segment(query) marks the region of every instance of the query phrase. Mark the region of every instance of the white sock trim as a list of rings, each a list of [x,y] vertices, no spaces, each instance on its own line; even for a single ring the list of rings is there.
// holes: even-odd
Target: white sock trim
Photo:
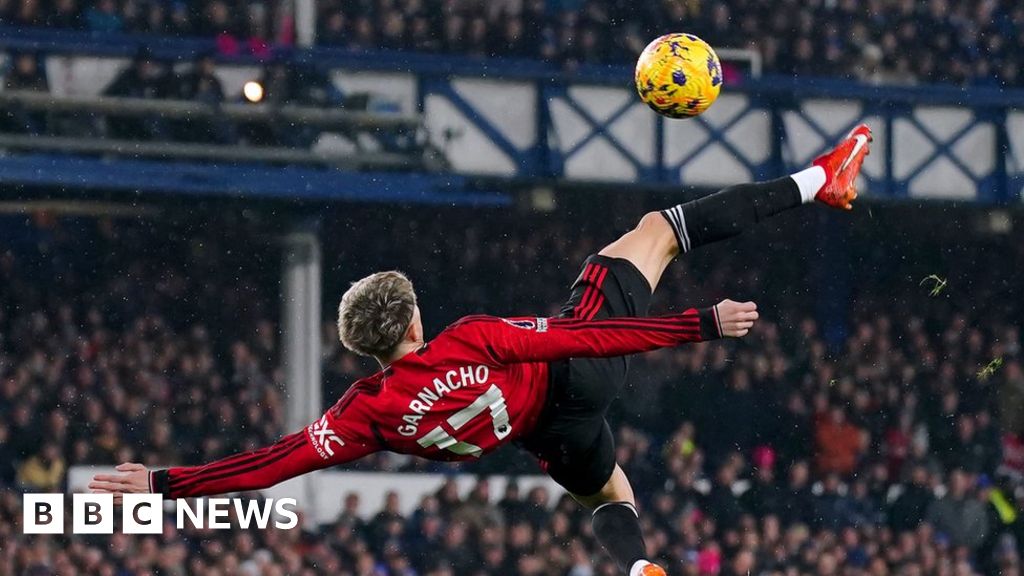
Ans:
[[[651,564],[651,562],[644,560],[639,560],[634,563],[630,569],[629,576],[640,576],[643,569],[647,566]]]
[[[685,219],[681,204],[661,212],[669,219],[670,224],[674,231],[679,242],[681,252],[686,253],[691,249],[691,243],[686,226]]]
[[[826,175],[824,169],[820,166],[813,166],[790,176],[797,184],[803,203],[813,202],[818,191],[823,187],[826,182]]]
[[[628,502],[609,502],[602,504],[598,506],[593,510],[592,515],[596,515],[598,511],[605,507],[610,506],[619,505],[624,506],[628,508],[639,518],[638,512],[634,505]]]

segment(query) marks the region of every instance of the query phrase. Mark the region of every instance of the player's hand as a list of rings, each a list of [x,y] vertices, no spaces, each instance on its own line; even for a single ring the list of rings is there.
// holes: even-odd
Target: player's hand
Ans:
[[[723,337],[741,337],[746,335],[759,317],[756,304],[752,302],[737,302],[727,299],[715,306]]]
[[[121,503],[123,495],[127,493],[150,493],[149,476],[149,470],[141,464],[135,463],[122,463],[115,468],[121,474],[96,474],[88,486],[92,493],[113,493],[115,503]]]

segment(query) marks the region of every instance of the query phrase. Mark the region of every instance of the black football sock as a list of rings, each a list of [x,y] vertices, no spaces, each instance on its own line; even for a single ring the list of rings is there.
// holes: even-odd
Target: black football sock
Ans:
[[[597,539],[616,562],[624,573],[628,574],[634,564],[646,557],[646,549],[636,509],[633,505],[627,502],[614,502],[601,505],[594,510],[592,518],[592,528]]]
[[[805,201],[800,187],[794,177],[786,177],[765,182],[738,185],[726,188],[716,193],[661,211],[675,233],[682,254],[698,247],[738,235],[755,224],[780,212],[799,206]]]

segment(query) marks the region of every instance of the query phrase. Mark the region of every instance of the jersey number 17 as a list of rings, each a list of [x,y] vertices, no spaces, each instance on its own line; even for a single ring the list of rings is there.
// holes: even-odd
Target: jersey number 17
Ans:
[[[493,384],[488,390],[479,396],[470,404],[447,419],[447,424],[456,432],[473,419],[489,409],[495,436],[500,440],[508,436],[512,432],[505,400],[501,389]],[[479,446],[458,440],[441,427],[437,426],[418,440],[418,444],[424,448],[435,446],[441,449],[450,451],[456,454],[477,457],[482,456],[482,450]]]

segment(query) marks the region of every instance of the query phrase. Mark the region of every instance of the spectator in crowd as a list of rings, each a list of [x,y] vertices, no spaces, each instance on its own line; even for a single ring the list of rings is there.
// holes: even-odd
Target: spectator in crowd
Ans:
[[[1019,361],[1009,361],[1005,369],[1005,376],[1000,393],[1003,399],[998,408],[1000,420],[1004,431],[1020,435],[1024,432],[1024,371]]]
[[[322,44],[338,46],[345,45],[350,29],[350,24],[344,12],[339,10],[325,14],[323,19],[319,23],[318,37]]]
[[[929,472],[924,465],[916,465],[912,471],[909,485],[904,485],[901,493],[893,503],[890,509],[889,524],[895,530],[901,532],[912,529],[921,523],[935,499],[933,488],[931,484]]]
[[[854,424],[849,422],[845,410],[840,406],[830,406],[826,414],[819,414],[815,434],[815,439],[817,455],[816,462],[817,471],[823,474],[836,473],[846,476],[852,473],[857,466],[858,460],[864,449],[865,443],[864,432]]]
[[[17,454],[10,443],[10,430],[6,422],[0,421],[0,486],[8,486],[13,485],[16,475]]]
[[[197,101],[213,107],[219,106],[225,99],[222,83],[215,73],[216,65],[213,53],[206,53],[199,56],[188,71],[178,77],[171,84],[170,98]],[[171,124],[175,139],[194,142],[215,143],[227,143],[234,140],[234,130],[230,123],[218,118],[210,119],[191,118]]]
[[[963,468],[954,468],[950,474],[946,495],[930,504],[925,518],[940,534],[945,535],[953,546],[963,546],[970,550],[978,548],[987,537],[989,523],[985,504],[969,494],[971,479]]]
[[[741,500],[746,511],[758,518],[763,518],[767,516],[777,516],[781,513],[784,504],[783,493],[775,478],[775,463],[776,457],[774,451],[770,447],[761,446],[754,450],[753,457],[754,474],[751,487],[742,496]]]
[[[141,49],[135,56],[130,66],[120,73],[102,93],[107,96],[149,99],[165,99],[170,93],[170,79],[164,66],[155,59],[149,50]],[[152,140],[164,138],[167,134],[167,122],[157,114],[143,116],[110,116],[106,122],[108,132],[113,138],[143,140]]]
[[[460,507],[453,512],[452,519],[457,522],[468,526],[475,531],[481,531],[487,528],[502,524],[503,518],[497,506],[491,504],[490,491],[490,485],[486,477],[481,477]]]
[[[79,29],[83,27],[81,8],[80,4],[78,0],[55,0],[52,5],[52,10],[47,16],[47,27],[73,29]]]
[[[118,6],[116,0],[96,0],[94,4],[85,11],[85,20],[88,30],[98,33],[112,33],[121,32],[124,27],[123,16],[118,10]]]
[[[25,460],[19,468],[17,474],[17,482],[25,490],[31,492],[59,492],[63,484],[66,466],[58,446],[52,443],[46,443],[40,449],[38,453]]]
[[[356,49],[391,49],[449,53],[483,57],[539,58],[571,68],[588,64],[629,64],[650,40],[669,31],[694,30],[714,45],[758,50],[766,70],[774,73],[836,76],[874,83],[934,82],[994,87],[1021,86],[1024,43],[1017,31],[1024,25],[1024,9],[1014,0],[935,0],[915,3],[901,0],[781,2],[726,0],[719,2],[649,2],[635,7],[619,0],[480,2],[456,2],[440,0],[391,0],[379,2],[321,0],[316,3],[319,43]],[[184,2],[96,0],[86,4],[82,19],[87,29],[105,33],[121,31],[214,37],[220,52],[270,57],[272,44],[290,44],[293,21],[287,2],[269,0],[237,3],[226,0]],[[80,0],[9,0],[0,7],[0,21],[19,26],[79,27]]]
[[[49,91],[48,83],[45,72],[40,60],[40,55],[29,52],[15,52],[10,55],[11,65],[10,70],[5,77],[5,90],[16,90],[45,92]]]
[[[733,491],[734,486],[738,477],[738,469],[741,465],[737,457],[728,459],[720,465],[709,493],[704,507],[712,517],[726,526],[732,526],[737,524],[743,512],[739,500]]]
[[[813,493],[813,488],[810,478],[810,472],[808,464],[804,461],[797,461],[790,466],[787,485],[784,491],[784,503],[780,516],[785,525],[803,524],[808,525],[816,523],[819,517],[816,500]]]
[[[13,24],[22,27],[35,27],[44,25],[45,21],[45,17],[43,12],[45,8],[42,2],[38,0],[21,0],[17,1],[8,2],[6,7],[9,15],[7,19]]]
[[[959,0],[912,4],[895,0],[859,4],[855,2],[803,3],[787,0],[782,7],[736,0],[711,3],[657,2],[630,10],[614,0],[589,0],[585,2],[446,3],[415,0],[372,5],[334,0],[320,1],[321,42],[328,45],[353,46],[352,36],[360,36],[360,47],[411,48],[430,52],[442,47],[430,43],[411,42],[409,37],[445,39],[443,47],[448,52],[478,56],[539,57],[572,67],[584,63],[626,63],[635,58],[650,39],[672,30],[702,30],[701,36],[716,46],[749,47],[760,51],[769,72],[843,76],[871,82],[949,82],[1005,86],[1020,82],[1020,42],[1006,40],[1019,37],[1009,31],[1024,18],[1022,10],[1010,1],[976,3],[986,8],[976,9],[974,0]],[[538,36],[520,41],[520,28]]]
[[[1019,376],[1020,287],[1008,277],[1024,263],[1021,244],[954,224],[958,242],[943,242],[927,217],[898,228],[885,225],[897,207],[875,207],[872,233],[848,238],[861,288],[849,307],[849,332],[830,348],[806,308],[806,267],[793,251],[749,258],[688,259],[701,287],[685,284],[660,296],[659,306],[739,286],[762,297],[763,325],[747,342],[727,342],[665,352],[633,362],[634,394],[627,394],[613,419],[623,468],[646,484],[639,505],[650,512],[645,530],[652,556],[683,573],[923,573],[1013,573],[1019,569],[1022,523],[1015,511],[1023,494],[1013,460],[989,452],[1001,432],[1002,396]],[[220,211],[170,211],[158,220],[5,217],[0,229],[0,454],[0,573],[99,571],[140,574],[170,567],[201,575],[246,570],[270,573],[408,571],[457,574],[537,572],[606,574],[611,568],[589,533],[587,515],[566,497],[553,504],[546,489],[508,490],[499,503],[483,482],[468,499],[449,481],[409,516],[393,497],[362,511],[354,500],[333,525],[304,531],[197,532],[168,529],[163,535],[51,540],[19,534],[18,472],[33,458],[42,471],[54,468],[43,447],[50,443],[67,466],[132,460],[161,465],[196,462],[270,442],[283,431],[284,397],[277,345],[277,248],[264,240],[277,227]],[[346,266],[345,274],[325,275],[326,292],[386,260],[416,276],[424,299],[447,302],[435,326],[472,311],[542,314],[560,299],[567,261],[576,261],[613,222],[607,215],[530,213],[531,227],[516,210],[498,212],[345,206],[340,216],[325,210],[324,250]],[[863,432],[852,471],[819,471],[815,443],[800,449],[795,438],[813,439],[817,424],[837,405],[845,408],[842,420]],[[738,388],[757,392],[761,413],[745,445],[710,454],[720,428],[706,423],[709,409]],[[325,331],[325,399],[337,398],[356,377],[376,369],[342,350],[330,328]],[[950,285],[972,285],[972,298],[928,298],[913,279],[936,267],[928,251],[938,243],[934,257],[951,269]],[[363,470],[451,472],[449,465],[378,454],[352,467]],[[514,453],[487,464],[491,473],[536,473],[537,468]],[[902,250],[871,249],[894,244],[893,235],[914,245],[918,260],[897,271]],[[979,445],[983,456],[968,469],[951,470],[947,450],[975,454]],[[997,355],[1006,363],[983,383],[975,372]],[[899,459],[885,431],[906,430]],[[729,249],[748,255],[760,247],[739,243]],[[490,281],[511,275],[532,278],[527,283]],[[435,242],[408,245],[408,237],[430,237]],[[476,281],[452,283],[471,268]],[[7,452],[16,473],[2,471]],[[629,211],[643,200],[630,197]]]
[[[15,91],[48,92],[48,82],[39,55],[29,52],[15,52],[10,55],[11,64],[9,70],[4,77],[5,90]],[[39,135],[45,133],[47,128],[47,115],[43,112],[27,110],[16,104],[6,106],[0,114],[0,130],[19,133]]]

